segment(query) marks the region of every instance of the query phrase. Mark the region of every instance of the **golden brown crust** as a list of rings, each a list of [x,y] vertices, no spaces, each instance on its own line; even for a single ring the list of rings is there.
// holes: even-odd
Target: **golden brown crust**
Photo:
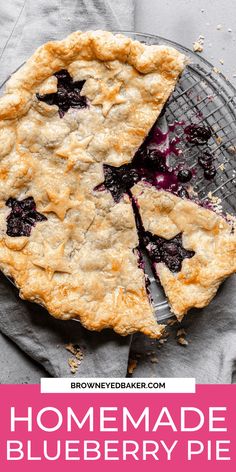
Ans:
[[[157,274],[168,298],[171,309],[178,319],[182,319],[189,309],[194,307],[201,308],[209,304],[216,292],[221,282],[236,271],[236,234],[232,229],[232,225],[219,215],[188,200],[180,198],[168,192],[140,184],[133,187],[133,193],[138,203],[145,230],[166,239],[171,239],[179,233],[183,233],[183,244],[186,249],[195,251],[194,257],[183,260],[181,272],[173,273],[162,263],[156,264]]]
[[[53,316],[65,319],[78,317],[86,328],[97,330],[110,327],[124,336],[138,330],[153,337],[160,337],[162,329],[156,322],[147,296],[143,271],[138,267],[135,249],[138,243],[131,205],[128,198],[124,198],[116,205],[108,192],[95,192],[94,187],[103,181],[102,162],[118,166],[130,161],[159,114],[184,67],[185,57],[174,49],[164,46],[147,46],[124,36],[101,31],[85,32],[75,32],[62,41],[48,43],[39,48],[20,70],[13,75],[6,85],[6,91],[0,102],[0,268],[7,276],[12,277],[19,288],[21,297],[42,304]],[[52,74],[63,68],[67,69],[74,80],[86,80],[82,92],[88,99],[90,107],[83,109],[71,109],[60,119],[56,105],[51,106],[37,99],[36,94],[54,93],[57,89],[57,78]],[[29,237],[12,238],[6,235],[6,219],[10,212],[5,202],[11,197],[21,200],[29,196],[34,198],[38,211],[46,216],[48,220],[36,224]]]

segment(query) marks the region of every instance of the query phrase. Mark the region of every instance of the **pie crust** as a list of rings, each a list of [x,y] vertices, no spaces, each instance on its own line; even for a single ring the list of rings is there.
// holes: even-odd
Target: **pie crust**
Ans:
[[[216,293],[221,282],[236,271],[236,234],[234,230],[235,222],[231,216],[231,224],[214,212],[189,200],[180,198],[169,192],[139,183],[133,187],[132,192],[139,209],[145,231],[169,240],[181,233],[184,248],[195,252],[194,257],[183,259],[181,271],[174,273],[170,271],[166,265],[161,262],[154,265],[157,275],[168,299],[172,311],[180,321],[190,308],[201,308],[209,304]]]
[[[39,48],[23,67],[12,76],[6,85],[6,92],[0,100],[0,269],[16,283],[22,298],[41,304],[54,316],[63,319],[78,318],[86,328],[93,330],[112,328],[122,335],[140,331],[152,337],[160,337],[163,327],[157,324],[147,294],[143,270],[139,267],[137,251],[138,241],[131,201],[126,195],[116,204],[109,192],[93,190],[104,180],[102,163],[118,166],[130,162],[160,113],[186,63],[186,58],[173,48],[165,46],[147,46],[120,34],[116,35],[102,31],[76,32],[61,41],[47,43]],[[46,103],[37,97],[57,92],[57,79],[54,74],[62,69],[66,69],[74,81],[85,81],[81,93],[88,102],[88,106],[80,109],[71,107],[63,116],[59,115],[57,106]],[[29,197],[33,198],[38,212],[47,218],[33,226],[30,236],[10,237],[7,233],[7,223],[11,209],[6,204],[9,198],[21,201]]]

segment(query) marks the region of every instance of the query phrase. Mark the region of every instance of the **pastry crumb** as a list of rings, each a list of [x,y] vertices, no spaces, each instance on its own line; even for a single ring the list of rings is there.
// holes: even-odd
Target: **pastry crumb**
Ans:
[[[220,71],[217,67],[213,67],[213,71],[218,74],[220,73]]]
[[[77,360],[82,360],[84,356],[83,352],[78,344],[74,344],[70,343],[69,344],[65,346],[66,350],[67,350],[75,356]]]
[[[73,358],[69,358],[68,361],[69,367],[70,365],[70,370],[72,374],[76,374],[78,370],[79,365],[79,361],[77,359]]]
[[[138,362],[137,359],[129,359],[128,368],[128,373],[132,375],[135,370],[137,367]]]
[[[150,358],[150,362],[154,364],[157,364],[158,363],[158,359],[157,356],[153,356]]]
[[[228,152],[231,154],[236,154],[236,146],[232,146],[228,147]]]
[[[185,336],[187,334],[185,330],[185,329],[182,328],[178,330],[177,333],[177,337],[184,335]]]
[[[225,167],[223,163],[219,165],[219,169],[223,172],[225,169]]]
[[[211,203],[214,210],[219,213],[222,211],[222,202],[221,198],[216,196],[217,195],[213,195],[211,191],[206,195]],[[224,164],[222,163],[219,167],[223,166],[224,168]]]
[[[224,60],[222,59],[220,59],[219,62],[223,65],[224,64]]]
[[[186,346],[189,344],[187,340],[183,337],[179,337],[178,339],[178,343],[181,345]]]
[[[216,27],[217,30],[220,30],[224,27],[220,24],[218,24]]]
[[[202,52],[203,50],[203,44],[200,43],[200,41],[195,41],[193,44],[193,51],[196,52]]]
[[[182,345],[183,346],[187,346],[189,344],[185,336],[187,335],[186,329],[182,328],[177,331],[177,340],[178,344]]]
[[[193,44],[193,51],[196,52],[201,52],[203,51],[204,41],[205,37],[203,35],[199,35],[199,37]]]
[[[69,363],[71,373],[74,374],[78,371],[79,366],[84,357],[84,353],[83,352],[78,344],[68,343],[70,344],[65,345],[65,349],[75,356],[72,358],[71,356],[68,360],[68,365]]]

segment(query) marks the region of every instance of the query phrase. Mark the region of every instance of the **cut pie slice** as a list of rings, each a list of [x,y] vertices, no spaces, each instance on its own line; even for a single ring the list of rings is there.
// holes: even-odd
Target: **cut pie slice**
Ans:
[[[235,221],[231,220],[231,224],[211,210],[204,208],[189,200],[183,199],[163,190],[158,190],[153,187],[140,183],[132,188],[133,197],[142,221],[141,237],[152,261],[158,277],[168,299],[172,311],[180,321],[190,308],[196,307],[201,308],[209,304],[216,293],[221,282],[236,271],[236,234],[232,225]]]
[[[97,330],[112,328],[123,336],[138,330],[152,337],[160,337],[163,328],[156,323],[147,293],[144,274],[140,265],[137,251],[138,241],[131,201],[127,195],[121,192],[118,199],[113,199],[111,193],[102,191],[101,185],[104,180],[103,165],[119,167],[130,162],[157,118],[184,68],[186,58],[175,49],[165,46],[147,46],[124,36],[99,31],[85,33],[75,32],[64,40],[43,45],[7,83],[6,92],[0,101],[0,267],[3,272],[14,280],[20,291],[20,297],[42,304],[54,316],[62,319],[79,318],[86,328]]]

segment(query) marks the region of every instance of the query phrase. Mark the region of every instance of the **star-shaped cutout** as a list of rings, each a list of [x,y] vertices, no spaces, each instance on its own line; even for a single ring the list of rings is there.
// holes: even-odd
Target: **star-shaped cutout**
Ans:
[[[72,271],[69,266],[68,260],[64,254],[65,243],[60,244],[57,248],[53,248],[46,242],[44,242],[44,256],[35,257],[32,261],[33,264],[38,267],[45,270],[51,280],[55,272],[68,273],[69,275]]]
[[[60,220],[64,220],[66,214],[69,209],[77,207],[78,204],[79,203],[70,199],[70,189],[67,188],[66,190],[62,191],[59,193],[57,193],[53,191],[47,190],[47,194],[50,201],[49,203],[43,210],[44,213],[48,213],[52,212],[56,214]]]
[[[86,108],[88,105],[86,97],[80,94],[80,93],[85,82],[85,80],[72,82],[73,80],[68,71],[63,69],[54,74],[57,78],[58,82],[57,87],[57,92],[43,95],[36,94],[37,99],[46,103],[49,105],[57,105],[59,109],[59,115],[61,119],[67,111],[71,108]]]
[[[31,233],[32,228],[36,225],[37,222],[42,222],[47,220],[47,218],[36,210],[36,204],[33,197],[28,197],[23,200],[18,200],[14,198],[9,198],[6,203],[7,206],[11,208],[11,212],[7,217],[7,235],[12,237],[16,237],[25,236],[29,237]]]
[[[182,233],[180,233],[170,240],[160,237],[149,232],[145,232],[143,228],[140,229],[140,224],[139,226],[139,232],[143,243],[148,253],[150,258],[153,263],[159,263],[161,262],[165,264],[171,272],[177,272],[181,271],[182,265],[183,260],[187,258],[192,258],[196,252],[188,250],[183,247],[182,237]]]
[[[122,85],[121,83],[115,84],[115,85],[111,87],[107,87],[104,83],[101,83],[100,88],[100,92],[99,94],[92,102],[93,105],[101,105],[102,107],[103,115],[106,117],[113,105],[117,105],[120,104],[125,103],[126,99],[119,94]]]
[[[83,139],[79,140],[75,133],[73,134],[71,139],[69,143],[57,149],[56,154],[57,155],[67,160],[67,171],[71,170],[75,165],[76,163],[89,164],[93,162],[93,159],[86,150],[89,144],[93,137],[94,136],[89,136]]]

